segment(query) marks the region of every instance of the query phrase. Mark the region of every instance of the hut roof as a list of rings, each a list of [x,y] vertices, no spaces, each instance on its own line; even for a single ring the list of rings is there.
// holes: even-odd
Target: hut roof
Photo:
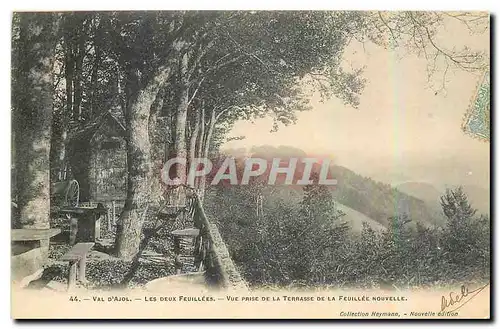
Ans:
[[[90,121],[84,124],[76,123],[77,127],[70,129],[74,132],[70,135],[69,141],[76,141],[84,139],[87,140],[92,140],[98,132],[106,135],[113,136],[124,137],[126,132],[125,126],[123,122],[123,115],[121,111],[116,111],[114,108],[104,112]],[[107,129],[101,129],[105,127]]]

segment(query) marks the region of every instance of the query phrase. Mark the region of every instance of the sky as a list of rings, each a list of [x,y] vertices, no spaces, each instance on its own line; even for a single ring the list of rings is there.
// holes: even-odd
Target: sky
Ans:
[[[387,50],[372,44],[352,43],[346,51],[344,57],[346,64],[355,68],[364,67],[363,76],[368,82],[361,96],[359,108],[355,109],[334,98],[323,102],[314,94],[310,99],[311,111],[299,113],[297,124],[285,127],[281,126],[277,132],[271,133],[272,122],[270,118],[259,119],[254,122],[242,121],[236,123],[228,136],[245,136],[244,140],[226,142],[222,148],[249,148],[260,145],[280,146],[285,145],[299,148],[310,154],[320,154],[332,157],[334,163],[347,167],[359,173],[387,183],[397,184],[408,181],[428,182],[438,187],[462,184],[489,188],[490,172],[490,144],[474,139],[464,133],[461,128],[464,116],[474,94],[481,75],[451,68],[447,72],[444,91],[435,92],[441,84],[443,75],[438,72],[429,83],[426,70],[427,62],[424,58],[398,51]],[[446,21],[436,41],[446,48],[461,49],[465,46],[489,52],[489,31],[479,34],[471,34],[459,21]]]

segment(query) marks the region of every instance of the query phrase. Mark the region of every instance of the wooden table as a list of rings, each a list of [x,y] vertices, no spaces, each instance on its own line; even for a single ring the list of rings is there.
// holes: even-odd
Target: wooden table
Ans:
[[[102,216],[107,214],[107,209],[101,203],[96,207],[63,207],[59,212],[70,217],[70,235],[69,244],[73,245],[79,242],[96,242],[97,239],[100,239],[100,221]]]
[[[50,239],[52,237],[57,235],[62,231],[58,228],[52,228],[48,229],[11,229],[11,241],[31,241],[38,240],[38,241]]]

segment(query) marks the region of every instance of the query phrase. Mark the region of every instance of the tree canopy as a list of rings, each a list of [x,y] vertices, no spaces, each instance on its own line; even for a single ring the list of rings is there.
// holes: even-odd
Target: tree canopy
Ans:
[[[158,167],[153,163],[155,159],[181,155],[191,160],[196,156],[207,156],[214,146],[226,138],[228,131],[236,121],[271,115],[277,129],[279,123],[287,125],[295,122],[297,112],[309,109],[307,91],[320,91],[324,98],[337,97],[347,104],[356,107],[365,82],[360,69],[346,69],[342,63],[344,50],[353,40],[373,42],[383,47],[402,47],[425,58],[429,64],[429,75],[434,74],[438,66],[446,68],[452,65],[467,71],[482,70],[486,64],[484,54],[467,48],[460,50],[448,49],[440,45],[437,36],[445,18],[460,21],[470,28],[483,25],[488,16],[445,13],[416,12],[305,11],[125,11],[111,12],[15,13],[13,21],[13,106],[15,116],[22,119],[26,109],[22,92],[34,82],[15,72],[27,73],[26,63],[40,60],[54,68],[46,71],[54,88],[44,88],[39,98],[51,113],[39,113],[32,120],[49,120],[52,124],[40,126],[40,134],[50,137],[50,164],[55,168],[64,166],[70,156],[66,150],[75,133],[90,129],[109,112],[119,113],[119,120],[126,127],[127,157],[127,199],[121,221],[126,228],[120,231],[118,241],[129,241],[126,245],[118,243],[119,255],[130,258],[138,249],[143,216],[154,193],[161,195],[164,191],[158,190]],[[33,41],[27,35],[23,20],[35,25],[48,16],[59,24],[39,37],[44,46],[29,53],[24,46]],[[164,130],[169,137],[166,147],[159,147],[151,137],[156,130]],[[16,149],[22,150],[34,140],[16,140]],[[185,177],[187,169],[179,167],[174,169],[179,177]],[[46,201],[47,195],[25,197],[38,199]],[[21,174],[19,183],[29,179]],[[43,21],[37,28],[44,29]]]

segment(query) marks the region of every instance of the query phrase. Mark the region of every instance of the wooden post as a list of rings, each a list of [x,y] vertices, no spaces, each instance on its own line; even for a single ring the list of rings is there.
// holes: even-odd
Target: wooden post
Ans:
[[[94,225],[95,225],[94,231],[95,229],[94,236],[94,241],[100,239],[100,232],[101,216],[103,215],[99,214],[94,214],[95,221]]]
[[[174,265],[176,272],[177,275],[181,274],[183,265],[180,256],[180,238],[176,236],[175,238],[174,236],[174,252],[175,256]]]
[[[86,269],[86,255],[82,255],[84,256],[80,259],[79,263],[78,280],[83,283],[86,283],[86,279],[85,275]]]
[[[198,265],[198,271],[201,272],[205,269],[205,264],[207,251],[204,246],[204,244],[201,244],[200,247]]]
[[[112,215],[113,225],[116,225],[116,213],[115,206],[115,202],[113,199],[112,204]]]
[[[76,286],[76,280],[77,270],[76,272],[77,263],[75,262],[71,262],[70,264],[68,280],[68,291],[69,291],[73,290]]]
[[[70,219],[70,231],[69,242],[70,246],[72,246],[76,243],[78,227],[78,219],[75,217],[71,216]]]
[[[106,217],[107,217],[107,227],[108,231],[111,231],[112,229],[111,214],[111,210],[108,206]]]
[[[39,242],[41,251],[41,255],[42,253],[44,259],[47,259],[49,256],[49,249],[50,243],[49,239],[40,239]]]

